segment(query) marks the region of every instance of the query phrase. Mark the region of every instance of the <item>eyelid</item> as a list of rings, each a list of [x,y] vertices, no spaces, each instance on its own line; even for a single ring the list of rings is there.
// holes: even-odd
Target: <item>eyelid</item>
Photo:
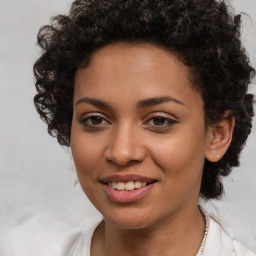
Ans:
[[[108,116],[107,116],[104,114],[100,112],[88,112],[86,113],[81,115],[80,120],[82,120],[90,117],[99,116],[109,122],[110,122]]]
[[[163,112],[154,112],[150,113],[143,117],[145,118],[142,118],[148,120],[155,117],[161,117],[169,119],[171,119],[177,122],[177,117],[174,115],[169,113]]]
[[[111,124],[111,123],[106,115],[103,114],[99,112],[88,112],[90,113],[83,114],[79,119],[79,123],[84,126],[88,128],[89,129],[95,129],[105,127]],[[99,117],[103,119],[103,122],[105,122],[108,124],[103,124],[95,125],[86,123],[86,121],[89,119],[93,117]]]
[[[146,121],[143,122],[143,125],[147,127],[152,129],[163,130],[167,129],[171,127],[177,123],[179,122],[171,115],[163,112],[155,112],[148,114],[146,117]],[[154,119],[152,118],[157,118],[155,117],[160,117],[166,120],[168,124],[162,125],[154,125],[148,124]]]

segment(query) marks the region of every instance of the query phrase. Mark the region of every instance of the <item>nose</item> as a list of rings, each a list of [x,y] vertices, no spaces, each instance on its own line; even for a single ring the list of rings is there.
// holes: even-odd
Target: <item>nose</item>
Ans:
[[[126,125],[126,126],[123,125],[118,128],[114,129],[114,131],[110,134],[108,147],[105,152],[105,156],[107,160],[120,166],[125,166],[130,164],[134,162],[142,162],[146,156],[146,150],[142,142],[138,132],[130,126]]]

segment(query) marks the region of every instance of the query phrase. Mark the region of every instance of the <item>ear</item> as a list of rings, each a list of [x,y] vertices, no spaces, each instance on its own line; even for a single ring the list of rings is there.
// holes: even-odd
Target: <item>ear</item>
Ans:
[[[221,121],[208,128],[209,130],[208,136],[209,140],[208,145],[205,156],[208,161],[212,162],[216,162],[220,160],[226,152],[231,144],[232,138],[235,122],[235,118],[233,117],[229,118],[228,119],[226,114],[225,118]]]

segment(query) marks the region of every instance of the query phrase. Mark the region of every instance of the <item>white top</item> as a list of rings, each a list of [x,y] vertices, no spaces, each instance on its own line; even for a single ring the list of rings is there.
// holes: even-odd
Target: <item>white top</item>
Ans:
[[[16,222],[11,225],[7,223],[7,225],[1,225],[0,230],[0,256],[90,256],[90,252],[91,240],[95,229],[102,220],[102,215],[96,212],[86,217],[83,212],[79,212],[75,210],[70,210],[56,208],[33,214],[30,216],[24,216]],[[227,222],[223,220],[222,211],[217,208],[217,214],[207,205],[207,211],[210,215],[209,228],[204,249],[203,256],[256,256],[256,255],[248,250],[240,243],[235,239],[230,238],[236,237],[250,248],[256,249],[256,240],[246,230],[246,237],[243,238],[239,233],[232,232],[235,227],[239,227],[238,222],[231,222],[231,229],[228,229]],[[232,220],[232,215],[226,214],[224,215]],[[251,240],[251,244],[247,242]]]
[[[204,249],[203,256],[256,256],[255,254],[247,249],[239,242],[235,239],[231,239],[222,228],[214,219],[210,218],[209,224],[209,228]],[[92,237],[95,230],[99,223],[95,223],[88,231],[87,233],[83,233],[76,239],[71,248],[67,256],[90,256],[90,250]],[[196,256],[200,256],[199,251]]]

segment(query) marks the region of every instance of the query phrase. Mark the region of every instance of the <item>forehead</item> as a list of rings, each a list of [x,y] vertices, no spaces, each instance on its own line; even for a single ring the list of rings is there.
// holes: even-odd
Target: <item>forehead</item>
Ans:
[[[114,65],[120,71],[131,72],[137,73],[142,72],[147,72],[152,69],[164,72],[168,70],[173,69],[177,71],[186,73],[189,78],[189,69],[183,64],[178,55],[174,53],[159,46],[147,43],[136,44],[124,43],[119,43],[108,45],[98,50],[93,53],[88,64],[89,69],[91,67],[98,71],[101,69],[107,70],[112,68]]]
[[[175,54],[160,47],[148,44],[138,45],[132,45],[121,43],[107,46],[93,53],[91,57],[90,61],[86,67],[78,69],[75,78],[75,86],[74,101],[80,97],[98,97],[110,100],[116,97],[126,99],[131,102],[136,99],[138,101],[144,98],[170,96],[181,101],[190,101],[192,93],[196,97],[201,99],[200,95],[196,92],[191,83],[189,70]]]

